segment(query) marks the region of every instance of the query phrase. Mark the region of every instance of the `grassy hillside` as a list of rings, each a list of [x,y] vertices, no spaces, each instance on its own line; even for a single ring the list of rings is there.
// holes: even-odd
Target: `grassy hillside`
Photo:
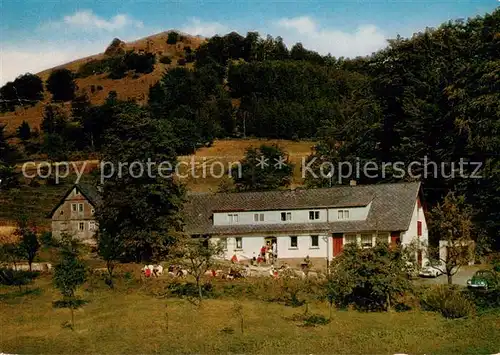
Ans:
[[[133,42],[125,43],[124,50],[148,51],[156,54],[157,60],[154,71],[148,74],[141,75],[137,78],[130,76],[115,80],[107,78],[107,74],[94,75],[76,80],[79,93],[85,91],[93,104],[102,104],[110,91],[116,91],[120,99],[134,99],[141,103],[147,100],[147,94],[150,86],[158,81],[166,69],[177,66],[177,59],[183,57],[185,45],[195,49],[203,42],[204,38],[185,35],[183,40],[173,45],[167,44],[168,30]],[[6,125],[6,133],[13,133],[23,121],[27,121],[32,128],[38,128],[41,122],[44,107],[50,100],[50,94],[46,90],[44,100],[31,107],[19,107],[13,112],[0,113],[0,125]],[[104,52],[37,73],[44,82],[55,68],[66,68],[76,72],[82,65],[92,60],[98,60],[104,58]],[[166,55],[172,58],[172,64],[161,64],[158,59]],[[92,84],[96,88],[95,93],[90,92]],[[65,105],[69,110],[69,102]],[[97,87],[103,87],[99,91]]]

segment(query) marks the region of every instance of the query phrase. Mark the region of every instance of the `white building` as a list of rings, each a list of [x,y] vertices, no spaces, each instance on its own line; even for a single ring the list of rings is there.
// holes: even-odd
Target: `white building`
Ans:
[[[261,247],[267,242],[276,242],[278,259],[292,264],[302,261],[306,256],[310,257],[313,263],[330,260],[340,253],[346,243],[357,243],[364,247],[371,247],[379,240],[394,244],[408,245],[414,242],[418,247],[415,257],[420,265],[424,265],[427,260],[425,247],[428,243],[428,229],[420,197],[420,182],[388,184],[348,186],[338,186],[321,189],[300,189],[259,192],[203,194],[190,194],[185,210],[186,232],[192,235],[210,236],[214,240],[222,240],[225,246],[225,256],[228,260],[235,255],[241,260],[249,259],[258,255]]]

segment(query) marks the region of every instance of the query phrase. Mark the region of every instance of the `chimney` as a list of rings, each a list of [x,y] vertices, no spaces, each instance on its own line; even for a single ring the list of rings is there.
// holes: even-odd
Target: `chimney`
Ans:
[[[357,183],[356,180],[350,180],[350,186],[356,186]]]

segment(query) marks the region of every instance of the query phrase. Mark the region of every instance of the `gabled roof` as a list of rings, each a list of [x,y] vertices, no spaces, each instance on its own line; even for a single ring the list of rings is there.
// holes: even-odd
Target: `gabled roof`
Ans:
[[[409,226],[420,187],[419,181],[409,183],[400,183],[369,185],[345,186],[335,186],[330,188],[285,190],[258,192],[232,193],[201,193],[189,195],[184,211],[185,223],[185,231],[191,234],[229,234],[240,233],[309,231],[354,232],[373,230],[386,231],[400,231],[407,230]],[[267,224],[220,226],[213,226],[213,214],[218,212],[282,210],[348,207],[358,207],[367,206],[371,201],[372,203],[367,219],[362,221],[348,221],[324,223],[291,223],[271,225]]]
[[[97,207],[97,206],[101,201],[100,193],[98,192],[97,188],[90,184],[84,183],[80,183],[74,185],[69,189],[67,191],[60,201],[52,210],[49,215],[49,218],[51,218],[59,206],[62,205],[72,191],[76,188],[86,199],[93,207]]]

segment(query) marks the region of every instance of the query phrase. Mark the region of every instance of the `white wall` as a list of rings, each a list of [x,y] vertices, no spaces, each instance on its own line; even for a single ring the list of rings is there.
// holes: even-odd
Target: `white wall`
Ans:
[[[313,235],[318,235],[318,247],[312,247],[311,242],[311,234],[302,234],[297,234],[297,248],[292,248],[290,235],[285,235],[277,236],[277,240],[278,258],[282,259],[291,258],[305,258],[308,254],[310,258],[327,258],[327,236],[325,235],[312,234]]]
[[[291,248],[291,241],[290,235],[272,235],[276,237],[277,247],[278,258],[282,259],[291,258],[305,258],[308,254],[310,258],[327,258],[327,235],[318,235],[318,247],[312,247],[311,242],[311,235],[307,234],[297,234],[297,248]],[[224,252],[224,258],[229,260],[235,253],[239,260],[246,260],[259,255],[261,247],[265,244],[265,236],[248,235],[246,236],[242,236],[242,249],[236,249],[236,237],[227,237],[227,248]],[[219,237],[217,238],[212,238],[212,242],[217,243],[224,237]]]
[[[339,208],[329,209],[328,211],[329,217],[329,221],[334,222],[339,220],[338,217],[338,211],[341,210],[348,210],[349,212],[349,219],[343,219],[340,221],[353,220],[365,220],[367,217],[371,207],[372,203],[370,202],[367,206],[361,207]]]
[[[327,222],[327,216],[326,209],[308,209],[306,210],[290,210],[268,211],[233,212],[218,212],[214,213],[214,225],[232,225],[236,224],[240,225],[259,224],[295,223]],[[320,211],[320,218],[316,220],[309,220],[309,211]],[[291,221],[281,221],[281,212],[291,212]],[[238,214],[238,222],[231,223],[228,214]],[[264,221],[254,221],[254,214],[259,214],[264,213]]]
[[[418,203],[416,200],[414,207],[414,209],[409,227],[407,231],[401,233],[401,243],[408,246],[414,242],[420,250],[421,248],[423,252],[422,265],[426,265],[429,259],[427,251],[428,241],[428,228],[425,217],[424,211],[422,206],[418,207]],[[418,229],[417,224],[418,220],[422,222],[422,235],[418,238]]]
[[[368,206],[362,207],[339,208],[329,209],[322,208],[318,209],[282,210],[262,211],[228,212],[218,212],[214,213],[214,225],[242,225],[265,224],[292,223],[303,223],[326,222],[328,221],[333,222],[338,221],[338,210],[349,210],[349,219],[344,219],[341,221],[350,220],[365,220],[367,217],[371,206],[371,202]],[[319,211],[320,213],[319,219],[309,220],[309,211]],[[281,214],[282,212],[291,214],[291,220],[287,221],[281,221]],[[229,217],[230,213],[231,215],[238,214],[238,222],[231,222]],[[259,221],[254,221],[254,215],[259,214]],[[260,214],[264,214],[264,221],[260,221]]]
[[[254,255],[256,258],[259,254],[261,248],[265,243],[265,238],[262,236],[242,236],[242,249],[236,249],[236,237],[226,237],[227,241],[227,248],[224,252],[224,258],[230,260],[235,254],[239,259],[244,260],[251,259]],[[218,238],[212,238],[213,242],[219,242],[220,239],[225,239],[223,236]]]

